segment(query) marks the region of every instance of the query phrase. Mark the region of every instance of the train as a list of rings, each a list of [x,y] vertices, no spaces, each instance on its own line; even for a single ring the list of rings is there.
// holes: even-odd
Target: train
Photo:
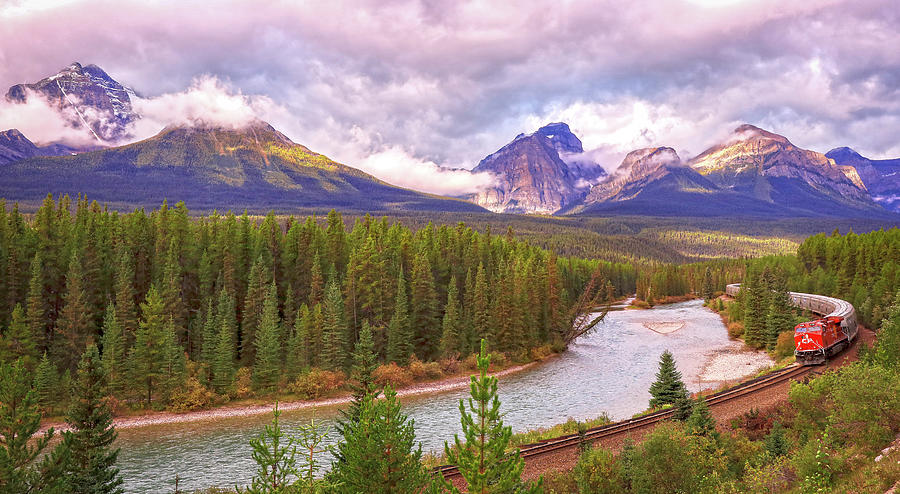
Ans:
[[[858,326],[855,308],[849,302],[836,298],[813,294],[789,292],[792,304],[822,316],[818,319],[798,324],[794,329],[795,355],[797,362],[802,365],[820,365],[849,346],[858,335]],[[735,297],[740,290],[740,284],[728,284],[725,291],[727,295]]]

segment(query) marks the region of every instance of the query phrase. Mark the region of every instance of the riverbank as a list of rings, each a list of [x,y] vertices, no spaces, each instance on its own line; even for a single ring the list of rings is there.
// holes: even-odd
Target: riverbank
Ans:
[[[259,404],[226,405],[215,408],[184,412],[161,411],[144,413],[139,415],[114,417],[113,424],[118,430],[158,425],[210,421],[229,418],[247,417],[271,413],[276,402],[272,401]],[[468,388],[471,373],[465,372],[434,381],[415,383],[399,389],[396,394],[400,397],[423,396]],[[338,396],[309,400],[278,401],[279,410],[288,411],[345,405],[352,400],[348,391]],[[553,354],[543,359],[509,367],[489,374],[498,378],[518,373],[554,359],[559,354]],[[53,426],[57,431],[67,430],[66,423],[54,421],[43,424],[41,432]]]

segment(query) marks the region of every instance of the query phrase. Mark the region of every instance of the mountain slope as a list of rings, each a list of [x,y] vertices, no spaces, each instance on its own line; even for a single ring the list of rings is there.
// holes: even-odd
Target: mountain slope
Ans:
[[[115,141],[128,136],[128,124],[138,117],[132,109],[131,98],[136,93],[114,80],[104,71],[96,65],[81,66],[77,61],[55,74],[32,84],[18,84],[10,87],[6,94],[7,100],[14,102],[26,102],[29,92],[36,93],[48,99],[51,104],[68,111],[70,123],[74,128],[84,128],[85,123],[98,139],[105,141]]]
[[[830,150],[825,156],[835,161],[836,165],[851,166],[856,170],[875,201],[887,209],[896,212],[900,212],[900,159],[878,160],[872,160],[862,156],[852,149],[846,146]]]
[[[882,208],[873,202],[862,180],[852,166],[839,166],[822,154],[796,147],[784,137],[749,125],[742,125],[736,129],[726,141],[710,148],[687,163],[695,170],[723,189],[740,193],[770,204],[811,215],[842,216],[883,212]]]
[[[722,190],[712,182],[684,164],[671,147],[656,147],[636,150],[629,153],[613,174],[593,187],[582,203],[563,212],[591,215],[598,214],[617,214],[667,216],[731,216],[738,212],[757,215],[770,215],[776,212],[771,206],[734,192]]]
[[[52,144],[45,146],[37,146],[24,135],[16,129],[10,129],[0,133],[0,166],[9,163],[36,156],[61,156],[91,150],[90,148],[77,148],[58,143]]]
[[[570,167],[562,157],[583,152],[582,144],[565,123],[554,123],[541,128],[533,134],[521,134],[501,149],[483,159],[472,172],[490,172],[497,177],[497,185],[471,196],[470,200],[492,211],[510,213],[532,213],[551,214],[582,198],[586,191],[582,169]]]
[[[293,142],[267,124],[261,122],[240,130],[217,128],[179,127],[165,129],[154,137],[129,145],[64,157],[33,157],[0,167],[0,198],[35,203],[49,193],[87,194],[90,198],[119,207],[155,207],[164,199],[185,201],[192,210],[247,209],[262,212],[272,209],[287,211],[298,208],[377,210],[423,210],[484,211],[478,207],[464,201],[429,195],[389,185],[359,170],[333,161]]]

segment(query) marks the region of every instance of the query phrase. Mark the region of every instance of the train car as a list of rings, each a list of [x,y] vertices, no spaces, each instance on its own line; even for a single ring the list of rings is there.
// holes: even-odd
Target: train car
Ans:
[[[831,357],[849,346],[857,336],[858,326],[854,307],[849,302],[836,298],[813,294],[790,292],[791,301],[793,305],[823,316],[819,319],[802,323],[796,326],[794,335],[795,347],[795,357],[800,365],[816,365],[823,364]],[[739,293],[741,284],[731,284],[726,287],[726,294],[733,297]]]

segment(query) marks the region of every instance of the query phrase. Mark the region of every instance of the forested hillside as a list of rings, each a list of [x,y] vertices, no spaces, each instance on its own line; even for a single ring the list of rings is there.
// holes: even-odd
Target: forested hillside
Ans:
[[[416,231],[365,215],[347,229],[340,214],[333,211],[325,218],[253,218],[229,213],[192,219],[183,204],[121,215],[84,200],[55,202],[49,196],[35,216],[25,217],[0,205],[0,321],[3,359],[23,359],[53,393],[66,387],[52,385],[74,372],[79,357],[90,342],[99,344],[116,397],[156,406],[171,403],[186,384],[226,397],[250,383],[253,392],[266,394],[279,384],[290,384],[314,371],[346,372],[351,364],[350,355],[362,328],[370,327],[379,363],[407,364],[411,358],[425,361],[468,356],[482,337],[514,360],[529,360],[533,347],[562,348],[570,336],[577,303],[620,296],[634,291],[635,269],[629,265],[560,257],[507,235],[481,234],[461,223],[455,227],[427,225]]]

